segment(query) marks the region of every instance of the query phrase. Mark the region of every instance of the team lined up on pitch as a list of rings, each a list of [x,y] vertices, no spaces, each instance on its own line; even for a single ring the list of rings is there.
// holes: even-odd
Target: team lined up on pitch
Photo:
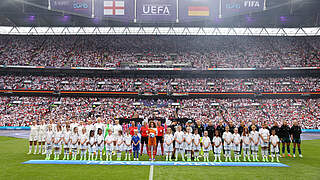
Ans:
[[[225,162],[240,162],[243,155],[242,161],[259,162],[259,146],[261,149],[262,162],[269,162],[269,155],[271,158],[271,163],[275,161],[279,162],[280,153],[279,148],[280,144],[279,131],[286,134],[286,136],[281,135],[281,141],[283,144],[282,151],[284,156],[285,145],[287,145],[288,156],[290,156],[290,142],[294,142],[293,155],[295,158],[295,146],[298,144],[299,156],[302,157],[300,146],[301,142],[300,136],[301,132],[301,128],[295,120],[293,125],[290,129],[285,120],[280,129],[277,124],[270,129],[265,122],[260,129],[253,121],[249,128],[242,123],[239,128],[235,128],[231,123],[224,126],[222,126],[220,121],[217,127],[212,126],[212,122],[204,128],[197,123],[194,127],[189,120],[186,124],[176,124],[174,123],[170,126],[162,126],[161,121],[156,121],[144,122],[144,126],[136,127],[134,121],[124,129],[116,119],[114,124],[109,120],[104,124],[100,117],[94,124],[90,121],[86,124],[83,121],[79,124],[75,121],[70,124],[67,122],[63,125],[59,124],[54,124],[51,120],[48,125],[44,120],[39,126],[35,120],[31,127],[29,153],[31,155],[32,147],[34,143],[34,154],[37,154],[37,141],[39,150],[38,153],[46,154],[46,160],[50,160],[53,153],[55,160],[59,160],[63,149],[63,160],[77,160],[79,154],[80,160],[104,160],[108,161],[117,160],[131,160],[132,155],[134,160],[139,160],[139,156],[143,151],[143,145],[147,144],[147,152],[149,156],[149,160],[156,160],[157,148],[159,143],[161,146],[162,156],[165,156],[166,161],[172,161],[173,156],[175,161],[179,161],[180,156],[182,161],[200,161],[200,153],[203,153],[202,161],[209,162],[209,152],[213,150],[214,156],[214,162],[221,161],[223,153]],[[125,159],[122,159],[122,153],[125,153]],[[234,158],[232,160],[232,150]]]

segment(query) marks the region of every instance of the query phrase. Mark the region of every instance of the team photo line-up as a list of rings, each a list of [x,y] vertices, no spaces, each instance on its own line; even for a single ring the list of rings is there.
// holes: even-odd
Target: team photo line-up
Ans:
[[[269,156],[271,162],[280,162],[279,157],[285,157],[285,148],[287,148],[287,156],[292,157],[296,157],[296,146],[298,147],[299,157],[302,157],[300,145],[301,145],[301,140],[300,136],[302,132],[301,128],[295,119],[291,128],[284,120],[280,128],[276,121],[272,127],[268,127],[267,122],[263,122],[260,128],[253,119],[249,125],[242,121],[238,127],[234,126],[232,121],[228,122],[221,120],[215,126],[212,120],[207,124],[203,124],[198,119],[194,124],[192,120],[188,120],[185,124],[178,121],[173,121],[168,125],[159,121],[143,121],[142,125],[139,123],[137,127],[135,121],[131,121],[130,124],[119,125],[119,120],[109,120],[105,123],[99,116],[96,121],[87,120],[87,122],[81,121],[79,123],[75,120],[70,123],[66,121],[63,125],[60,122],[54,123],[51,119],[48,124],[44,119],[39,125],[37,121],[32,122],[29,138],[29,150],[28,154],[32,154],[32,146],[34,146],[34,154],[41,154],[46,155],[46,160],[50,160],[53,153],[54,155],[54,160],[59,160],[63,151],[63,160],[76,160],[79,154],[81,160],[101,160],[109,161],[116,160],[130,160],[133,154],[133,160],[139,160],[139,154],[142,155],[144,146],[146,144],[146,150],[150,161],[154,161],[157,153],[158,145],[161,147],[161,155],[164,156],[166,161],[178,161],[181,154],[181,161],[200,161],[199,157],[203,157],[202,161],[209,162],[209,152],[213,150],[214,158],[214,162],[221,162],[222,153],[226,162],[239,162],[242,155],[242,161],[255,162],[260,162],[258,153],[260,148],[262,162],[269,162]],[[290,153],[290,147],[291,141],[293,144],[293,154]],[[280,143],[282,143],[282,155],[280,156]],[[126,155],[122,159],[122,153]],[[232,153],[235,158],[232,160]],[[112,157],[116,155],[116,159]]]

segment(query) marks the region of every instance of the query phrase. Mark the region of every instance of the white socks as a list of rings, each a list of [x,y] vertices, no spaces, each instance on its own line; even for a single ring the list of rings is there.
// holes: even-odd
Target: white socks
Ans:
[[[194,154],[195,158],[198,158],[199,156],[199,151],[195,151]]]

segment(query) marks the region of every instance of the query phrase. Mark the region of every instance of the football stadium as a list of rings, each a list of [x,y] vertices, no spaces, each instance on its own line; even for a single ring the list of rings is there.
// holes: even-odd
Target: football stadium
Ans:
[[[320,82],[320,0],[0,0],[0,179],[120,179],[146,179],[150,180],[185,179],[320,179]]]

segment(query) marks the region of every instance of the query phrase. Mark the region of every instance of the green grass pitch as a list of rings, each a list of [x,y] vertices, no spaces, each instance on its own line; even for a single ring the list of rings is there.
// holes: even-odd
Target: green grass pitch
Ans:
[[[93,165],[42,165],[20,164],[23,162],[34,159],[44,159],[46,155],[26,155],[28,144],[27,139],[21,139],[5,137],[0,137],[0,180],[15,179],[21,180],[26,179],[66,179],[70,180],[89,179],[103,179],[105,180],[128,179],[138,180],[143,179],[149,179],[150,166],[115,166]],[[303,142],[302,146],[303,158],[280,158],[281,162],[290,166],[278,168],[270,167],[209,167],[155,166],[153,180],[182,179],[180,180],[194,179],[198,180],[205,179],[291,179],[308,179],[320,180],[320,140],[309,140]],[[147,160],[147,156],[143,155],[142,160]],[[211,156],[211,160],[214,158]]]

